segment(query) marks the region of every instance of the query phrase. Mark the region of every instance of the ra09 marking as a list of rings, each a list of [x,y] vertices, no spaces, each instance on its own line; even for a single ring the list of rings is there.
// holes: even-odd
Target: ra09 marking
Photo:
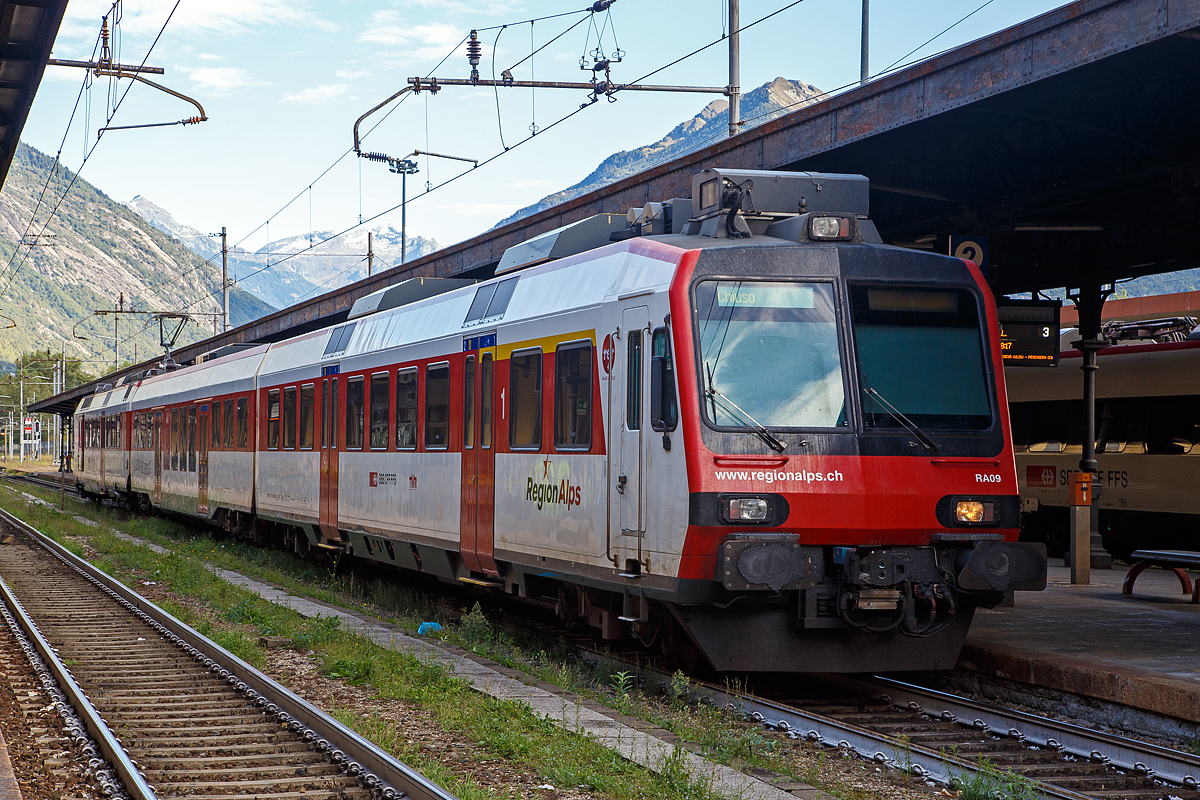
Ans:
[[[976,473],[975,477],[976,483],[1000,483],[1002,479],[1001,475],[997,474],[983,473]]]

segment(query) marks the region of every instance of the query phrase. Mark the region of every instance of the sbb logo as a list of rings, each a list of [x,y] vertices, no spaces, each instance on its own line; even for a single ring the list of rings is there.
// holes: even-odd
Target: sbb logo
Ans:
[[[1053,466],[1040,466],[1032,465],[1026,467],[1026,482],[1029,487],[1042,487],[1053,488],[1056,484],[1056,474]]]

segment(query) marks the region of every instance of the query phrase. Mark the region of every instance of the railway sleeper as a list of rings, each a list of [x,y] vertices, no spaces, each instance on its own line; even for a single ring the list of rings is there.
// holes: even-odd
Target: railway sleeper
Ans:
[[[127,747],[152,748],[162,743],[171,747],[193,749],[248,744],[276,744],[296,739],[290,731],[281,732],[277,729],[273,731],[263,731],[235,733],[211,733],[201,736],[178,734],[165,729],[161,734],[151,737],[133,737],[123,732],[123,742]]]
[[[198,769],[158,768],[145,769],[144,774],[147,780],[155,782],[169,781],[173,783],[190,782],[208,778],[244,776],[254,779],[269,780],[278,775],[291,776],[299,774],[315,776],[335,775],[340,773],[340,767],[328,761],[322,761],[305,765],[293,763],[264,766],[256,766]]]
[[[372,797],[367,790],[348,787],[335,793],[289,792],[250,794],[231,794],[227,795],[217,794],[203,795],[204,800],[322,800],[327,797],[333,800],[363,800]],[[158,800],[170,800],[175,797],[184,800],[193,800],[198,796],[189,792],[181,794],[156,793]]]
[[[167,764],[148,764],[143,766],[149,769],[196,771],[209,771],[215,768],[229,770],[244,769],[251,771],[261,768],[274,768],[282,766],[294,769],[330,763],[325,755],[312,752],[287,752],[276,750],[270,752],[245,754],[233,756],[179,756],[171,758]]]
[[[248,752],[253,753],[260,749],[260,745],[244,744],[227,744],[216,746],[207,746],[200,748],[207,755],[242,755]],[[150,758],[167,757],[172,757],[178,754],[180,748],[165,746],[163,747],[149,747],[138,749],[138,753]],[[293,739],[289,741],[284,741],[271,745],[280,752],[308,752],[312,746],[302,741]]]

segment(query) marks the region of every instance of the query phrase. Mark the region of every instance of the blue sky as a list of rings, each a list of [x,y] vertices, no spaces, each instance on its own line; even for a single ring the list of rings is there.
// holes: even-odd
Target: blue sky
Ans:
[[[574,15],[523,25],[529,18],[580,10],[592,1],[476,0],[182,0],[146,63],[167,69],[157,80],[200,101],[211,119],[203,124],[106,133],[81,174],[118,201],[142,194],[185,223],[210,232],[228,226],[231,241],[255,249],[266,241],[311,230],[341,230],[400,203],[400,179],[383,166],[347,156],[354,119],[416,76],[428,74],[472,28],[485,29],[482,77],[491,77],[494,44],[497,74],[529,54],[531,38],[540,47],[581,17]],[[709,96],[623,93],[616,103],[601,102],[516,148],[533,123],[544,129],[585,101],[580,91],[508,89],[499,93],[503,135],[510,152],[468,175],[421,198],[427,180],[436,185],[464,171],[460,162],[421,159],[421,173],[409,178],[408,231],[434,237],[443,246],[476,235],[513,211],[586,176],[607,154],[653,142],[708,103]],[[860,0],[807,0],[742,34],[742,86],[747,90],[781,75],[833,91],[858,80]],[[404,101],[364,141],[364,148],[402,156],[417,148],[483,160],[503,151],[493,90],[454,87]],[[726,0],[616,0],[601,44],[611,53],[615,40],[627,55],[612,73],[615,81],[630,81],[722,36]],[[113,89],[102,78],[85,95],[67,129],[83,77],[82,70],[49,67],[24,132],[24,141],[54,155],[66,133],[62,162],[77,170],[112,102],[128,83]],[[871,70],[880,71],[974,9],[986,0],[872,0]],[[994,32],[1060,5],[1047,0],[996,0],[908,59],[917,59]],[[175,0],[124,0],[118,51],[123,63],[140,64]],[[71,0],[53,55],[59,59],[88,59],[110,0]],[[537,79],[581,81],[580,56],[597,37],[586,22],[538,54],[531,64]],[[187,103],[137,84],[121,104],[112,125],[175,121],[195,113]],[[721,85],[727,82],[727,49],[720,44],[653,77],[656,83]],[[785,5],[787,0],[741,0],[743,26]],[[459,48],[434,75],[468,77],[465,48]],[[399,210],[370,224],[399,224]],[[513,69],[517,78],[529,78],[531,62]]]

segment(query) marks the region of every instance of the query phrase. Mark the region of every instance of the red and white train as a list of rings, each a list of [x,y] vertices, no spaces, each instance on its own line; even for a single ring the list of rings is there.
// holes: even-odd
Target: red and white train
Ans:
[[[701,655],[713,669],[745,671],[849,671],[951,668],[977,605],[995,605],[1007,591],[1045,586],[1045,549],[1018,541],[1018,494],[993,299],[975,266],[957,259],[882,245],[867,214],[868,183],[860,176],[708,170],[694,177],[692,199],[649,204],[624,216],[599,215],[507,250],[494,278],[483,282],[411,280],[360,300],[344,324],[130,382],[85,398],[77,408],[75,466],[83,491],[212,523],[238,536],[306,551],[322,548],[544,602],[569,622],[586,621],[610,639],[632,636],[687,660]]]

